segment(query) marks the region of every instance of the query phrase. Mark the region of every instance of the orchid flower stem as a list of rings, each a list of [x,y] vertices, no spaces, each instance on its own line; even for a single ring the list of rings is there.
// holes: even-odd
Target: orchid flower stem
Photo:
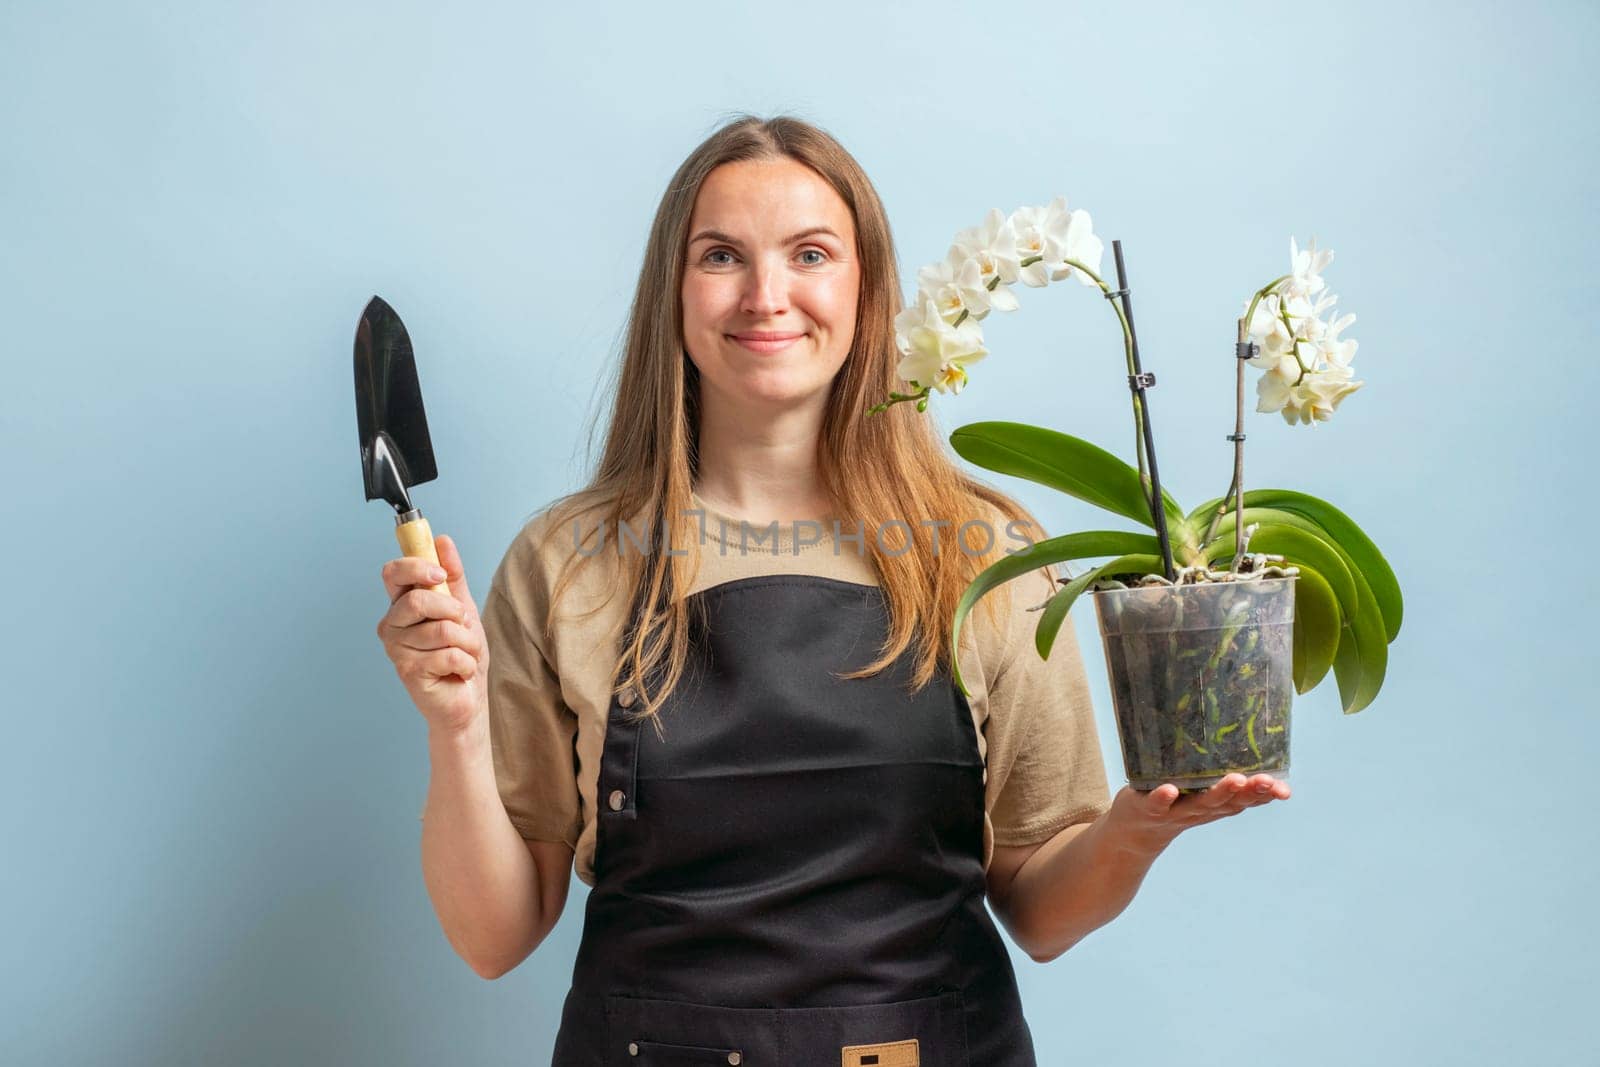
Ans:
[[[1230,510],[1231,504],[1238,488],[1238,476],[1236,471],[1234,479],[1230,481],[1228,489],[1221,499],[1221,503],[1213,514],[1204,536],[1201,540],[1201,546],[1209,544],[1220,518]]]
[[[1243,558],[1244,548],[1243,496],[1244,400],[1245,393],[1244,378],[1244,359],[1237,358],[1236,349],[1236,419],[1234,445],[1234,468],[1231,491],[1235,494],[1235,551],[1231,571],[1237,575]],[[1242,343],[1248,339],[1247,319],[1240,319],[1237,325],[1237,342]]]
[[[1157,531],[1166,579],[1176,581],[1171,540],[1167,527],[1164,500],[1160,490],[1153,444],[1153,438],[1145,409],[1146,398],[1142,389],[1130,388],[1132,402],[1141,488],[1150,506],[1152,522]],[[1131,386],[1133,376],[1140,372],[1136,338],[1128,313],[1126,275],[1119,242],[1112,242],[1118,271],[1120,296],[1114,299],[1109,285],[1084,263],[1071,259],[1063,259],[1063,265],[1081,272],[1098,286],[1116,313],[1123,332],[1126,364]]]
[[[1133,408],[1135,425],[1136,453],[1141,484],[1149,495],[1150,485],[1144,443],[1144,426],[1142,409],[1135,396]],[[1133,335],[1125,313],[1119,301],[1107,299],[1116,314],[1123,333],[1126,365],[1128,374],[1133,375],[1135,371]],[[1092,270],[1078,261],[1068,259],[1063,262],[1093,280],[1108,298],[1111,291],[1110,286]],[[1031,261],[1024,261],[1024,265]]]
[[[1242,475],[1242,441],[1235,441],[1235,459],[1232,480],[1217,509],[1212,515],[1205,533],[1201,540],[1201,546],[1209,543],[1221,518],[1230,508],[1230,502],[1236,513],[1236,549],[1233,570],[1237,570],[1239,557],[1242,553],[1243,526],[1242,517],[1243,504]],[[1278,285],[1292,276],[1287,274],[1275,279],[1256,291],[1239,326],[1238,339],[1241,343],[1248,340],[1250,325],[1254,320],[1254,313],[1261,300],[1274,291]],[[1243,434],[1243,360],[1235,357],[1238,395],[1235,434]]]
[[[1300,371],[1294,383],[1295,387],[1299,385],[1309,370],[1299,353],[1299,340],[1293,340],[1290,346],[1290,351],[1299,367]],[[1287,311],[1285,310],[1280,313],[1280,317],[1285,326],[1289,330],[1292,338],[1294,330],[1293,323]]]
[[[1135,400],[1134,407],[1136,454],[1140,481],[1148,497],[1150,490],[1150,479],[1148,474],[1143,431],[1143,418],[1139,404]],[[1130,376],[1134,373],[1133,340],[1130,325],[1122,308],[1116,300],[1110,300],[1111,306],[1117,315],[1123,332],[1126,362]],[[1080,262],[1068,259],[1063,261],[1065,265],[1081,271],[1099,285],[1103,293],[1110,294],[1110,288],[1096,273]],[[1043,257],[1036,255],[1020,260],[1019,267],[1026,267],[1042,261]],[[986,283],[986,288],[993,292],[1001,280],[997,274]],[[968,315],[964,309],[953,325],[959,325]]]

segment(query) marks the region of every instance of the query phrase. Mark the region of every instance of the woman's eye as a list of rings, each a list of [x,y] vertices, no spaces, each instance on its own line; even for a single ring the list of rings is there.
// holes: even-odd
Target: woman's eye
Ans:
[[[730,250],[723,248],[709,250],[704,257],[704,261],[713,265],[728,265],[734,261],[734,255]],[[821,266],[829,259],[825,251],[815,248],[811,248],[800,251],[799,255],[803,257],[813,256],[818,258],[802,261],[804,266]],[[713,257],[729,257],[723,259]]]

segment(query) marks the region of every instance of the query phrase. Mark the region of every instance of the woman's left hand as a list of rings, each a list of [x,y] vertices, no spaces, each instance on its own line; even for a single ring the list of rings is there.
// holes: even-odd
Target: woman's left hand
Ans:
[[[1153,790],[1139,791],[1125,785],[1117,794],[1106,817],[1108,826],[1123,848],[1152,856],[1160,852],[1184,830],[1238,814],[1246,809],[1290,798],[1290,785],[1265,773],[1247,777],[1240,773],[1232,773],[1201,793],[1182,795],[1176,785],[1167,782]]]

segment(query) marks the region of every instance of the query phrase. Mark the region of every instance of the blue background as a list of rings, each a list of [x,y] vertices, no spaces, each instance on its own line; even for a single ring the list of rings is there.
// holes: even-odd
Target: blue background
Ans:
[[[478,595],[522,520],[579,481],[652,214],[668,176],[690,148],[735,111],[792,112],[828,128],[861,160],[888,205],[907,279],[985,212],[1067,195],[1127,256],[1164,482],[1189,507],[1226,489],[1231,465],[1233,323],[1250,291],[1286,269],[1290,234],[1337,252],[1325,278],[1354,324],[1361,391],[1316,429],[1249,413],[1246,483],[1294,488],[1337,502],[1381,545],[1402,581],[1408,611],[1377,703],[1343,717],[1332,680],[1297,702],[1292,800],[1186,834],[1160,859],[1127,912],[1052,964],[1015,956],[1042,1063],[1503,1063],[1583,1058],[1596,937],[1593,769],[1600,761],[1593,681],[1593,445],[1581,423],[1595,397],[1596,8],[1591,4],[957,4],[647,5],[586,14],[578,6],[338,3],[98,5],[58,0],[0,7],[0,284],[9,582],[0,908],[7,917],[0,1060],[23,1064],[546,1063],[582,920],[581,882],[555,934],[518,970],[488,984],[455,956],[438,928],[419,873],[418,818],[428,775],[424,730],[372,631],[385,606],[378,567],[396,552],[388,509],[362,498],[349,354],[357,313],[375,291],[399,308],[414,338],[441,474],[417,501],[462,547]],[[1116,319],[1090,290],[1018,288],[1026,311],[985,324],[992,353],[964,395],[934,403],[943,428],[990,417],[1050,424],[1133,456]],[[1076,609],[1113,784],[1122,774],[1094,617]],[[1055,532],[1108,524],[1089,506],[1007,479]]]

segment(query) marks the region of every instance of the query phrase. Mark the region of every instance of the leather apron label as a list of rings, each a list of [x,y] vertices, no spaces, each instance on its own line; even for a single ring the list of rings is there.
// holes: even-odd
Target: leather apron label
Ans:
[[[920,1067],[919,1040],[911,1040],[879,1044],[846,1046],[842,1050],[841,1067]]]

